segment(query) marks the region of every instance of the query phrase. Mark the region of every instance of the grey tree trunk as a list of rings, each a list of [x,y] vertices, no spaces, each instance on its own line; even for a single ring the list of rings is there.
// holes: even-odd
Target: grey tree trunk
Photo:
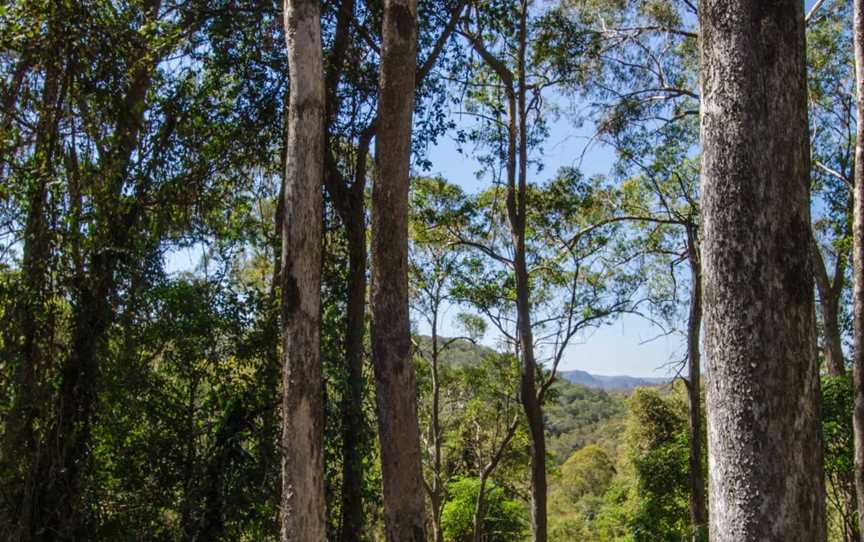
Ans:
[[[282,300],[284,358],[283,399],[281,538],[283,542],[318,542],[326,540],[323,449],[324,420],[322,374],[320,354],[320,316],[322,187],[324,152],[324,87],[319,4],[316,0],[285,0],[285,29],[289,63],[290,91],[284,196]]]
[[[408,198],[412,119],[414,102],[417,36],[417,0],[386,0],[384,4],[383,41],[381,64],[379,110],[375,156],[378,173],[372,193],[372,274],[371,303],[372,321],[371,334],[382,469],[385,534],[387,542],[425,542],[425,505],[423,492],[415,375],[411,357],[410,326],[408,308]]]
[[[813,284],[810,254],[809,163],[803,3],[797,0],[704,0],[700,2],[702,187],[704,296],[709,462],[710,538],[713,542],[826,540],[826,529],[819,413],[819,381],[814,330]]]
[[[854,397],[853,424],[854,438],[854,474],[857,497],[857,509],[859,525],[864,525],[864,120],[862,110],[864,103],[864,7],[861,0],[854,0],[854,24],[853,28],[855,60],[857,117],[853,198],[854,203],[853,214],[853,319],[854,323],[853,340],[853,375]]]

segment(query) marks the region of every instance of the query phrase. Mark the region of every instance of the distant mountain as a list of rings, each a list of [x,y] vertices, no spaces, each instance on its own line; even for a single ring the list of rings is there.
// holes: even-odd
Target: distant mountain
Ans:
[[[628,390],[643,386],[655,386],[668,383],[670,379],[664,378],[595,375],[579,370],[559,371],[558,375],[562,379],[591,388],[606,390]],[[451,340],[445,337],[439,337],[439,346],[449,343],[447,349],[442,354],[441,361],[447,364],[458,365],[471,364],[484,356],[496,352],[491,348],[462,339]],[[431,349],[431,337],[421,335],[415,337],[416,345],[428,353]]]
[[[584,371],[578,370],[571,370],[569,371],[559,371],[559,376],[569,382],[583,385],[587,387],[608,390],[619,390],[630,389],[643,386],[655,386],[665,384],[669,382],[670,378],[644,377],[635,377],[622,375],[618,376],[594,375]]]

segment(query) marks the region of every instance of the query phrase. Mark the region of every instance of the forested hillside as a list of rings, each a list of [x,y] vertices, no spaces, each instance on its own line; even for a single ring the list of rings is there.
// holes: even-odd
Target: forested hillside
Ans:
[[[654,377],[635,377],[623,375],[595,375],[579,370],[560,371],[560,377],[575,384],[581,384],[588,387],[605,389],[609,390],[633,388],[641,386],[650,386],[668,383],[670,382],[670,378]]]
[[[6,0],[0,3],[0,538],[14,542],[272,541],[289,542],[861,542],[864,522],[864,121],[864,0]]]

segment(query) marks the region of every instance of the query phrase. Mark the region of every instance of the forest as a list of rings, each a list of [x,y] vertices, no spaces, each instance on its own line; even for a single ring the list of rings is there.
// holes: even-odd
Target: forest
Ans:
[[[61,541],[496,542],[864,542],[864,119],[864,0],[3,0],[0,14],[0,538],[14,542]],[[612,326],[637,326],[674,345],[651,379],[592,377],[585,349]],[[602,375],[627,372],[611,362]]]

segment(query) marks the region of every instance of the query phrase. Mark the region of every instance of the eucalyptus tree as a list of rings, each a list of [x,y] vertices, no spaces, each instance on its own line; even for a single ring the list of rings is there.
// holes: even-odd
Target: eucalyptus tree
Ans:
[[[465,340],[474,342],[483,331],[482,319],[468,337],[441,338],[440,330],[444,322],[445,313],[455,301],[453,293],[463,251],[451,243],[446,229],[437,226],[442,223],[451,224],[464,219],[466,199],[460,188],[441,179],[417,178],[412,181],[410,198],[411,224],[410,267],[412,311],[429,327],[429,344],[420,343],[415,345],[416,353],[428,363],[429,375],[428,408],[424,409],[421,400],[421,413],[428,425],[421,435],[424,446],[424,465],[429,474],[424,477],[424,486],[430,502],[432,537],[435,542],[443,542],[442,514],[450,476],[445,467],[446,441],[450,431],[449,423],[444,419],[442,394],[452,393],[447,387],[446,369],[442,367],[442,361],[452,347]]]
[[[367,307],[367,218],[368,180],[372,176],[370,154],[378,126],[379,74],[381,57],[381,4],[376,1],[343,0],[326,7],[325,18],[327,58],[325,80],[327,99],[326,133],[327,137],[324,182],[330,201],[346,235],[348,263],[343,345],[345,384],[340,404],[342,427],[342,470],[339,538],[346,542],[354,539],[364,526],[363,508],[364,454],[370,453],[370,441],[362,407],[366,394],[363,374]],[[444,93],[434,75],[436,67],[450,52],[453,30],[465,4],[464,0],[454,0],[444,4],[428,1],[418,2],[422,31],[418,37],[418,65],[415,83],[417,98],[417,128],[412,135],[415,161],[423,165],[422,149],[444,129],[445,123],[438,113]]]
[[[452,233],[463,228],[472,217],[473,203],[460,188],[440,178],[420,178],[414,180],[411,197],[412,221],[411,265],[413,310],[426,324],[430,332],[428,341],[421,337],[416,346],[417,354],[428,363],[428,399],[421,403],[429,427],[424,432],[428,450],[424,457],[429,474],[425,483],[432,510],[433,540],[444,540],[442,515],[451,481],[458,475],[476,477],[478,483],[471,518],[473,540],[481,541],[487,536],[487,494],[501,464],[521,461],[518,443],[526,438],[524,420],[518,397],[519,381],[519,366],[515,356],[478,349],[476,358],[461,366],[447,361],[449,352],[467,342],[474,344],[486,331],[486,321],[465,311],[455,316],[467,335],[446,338],[439,336],[446,312],[457,310],[465,295],[465,267],[470,260],[470,249],[457,242]]]
[[[695,18],[696,10],[692,2],[669,0],[650,4],[636,2],[588,4],[576,2],[566,3],[562,13],[575,20],[588,32],[596,33],[603,42],[603,51],[585,82],[572,90],[589,100],[588,115],[596,127],[595,138],[613,147],[618,158],[616,168],[624,180],[625,203],[618,219],[630,221],[638,228],[634,242],[642,242],[653,256],[652,271],[658,277],[667,276],[667,280],[655,280],[651,294],[656,312],[674,328],[683,327],[687,351],[682,361],[682,369],[686,365],[687,377],[681,376],[688,393],[690,513],[691,525],[699,537],[707,530],[708,515],[703,464],[701,369],[702,278],[700,258],[698,185],[699,169],[692,157],[698,152],[698,110],[699,106]],[[689,284],[684,311],[680,310],[678,283]],[[680,263],[686,263],[687,270],[682,274],[678,269]]]
[[[559,365],[572,341],[584,330],[599,325],[622,312],[634,310],[636,303],[632,298],[639,286],[639,279],[633,274],[639,255],[613,242],[617,225],[611,222],[596,227],[593,222],[609,214],[618,203],[619,194],[596,180],[592,183],[573,171],[564,171],[554,180],[539,186],[533,184],[528,187],[527,204],[526,268],[531,285],[532,330],[539,361],[549,363],[549,371],[536,367],[533,377],[537,379],[536,401],[542,405]],[[455,301],[472,308],[493,325],[503,345],[521,354],[517,289],[514,276],[513,249],[510,239],[504,188],[493,187],[475,196],[449,202],[446,210],[433,219],[435,235],[451,245],[461,246],[464,254],[451,295]],[[438,192],[462,194],[458,190],[439,188]],[[520,399],[524,391],[520,383]]]
[[[804,247],[810,244],[809,159],[803,4],[794,1],[771,3],[742,0],[731,2],[700,2],[701,138],[702,269],[705,281],[705,347],[708,377],[707,396],[709,458],[710,537],[712,541],[743,540],[826,539],[825,500],[818,413],[818,368],[815,355],[812,261]]]
[[[543,387],[537,384],[538,368],[532,322],[532,298],[526,252],[526,231],[529,164],[529,149],[534,149],[545,134],[544,96],[560,77],[554,60],[544,56],[542,46],[533,47],[543,43],[543,28],[531,0],[473,1],[459,32],[477,58],[462,64],[462,74],[467,96],[466,111],[479,119],[479,128],[470,133],[474,141],[485,146],[488,153],[482,159],[488,173],[497,172],[506,191],[503,195],[513,259],[503,259],[511,264],[515,285],[515,307],[518,314],[518,344],[522,371],[520,396],[531,433],[532,522],[534,541],[547,540],[545,449],[545,439],[542,410]],[[569,42],[584,48],[590,47],[579,33],[569,35]]]
[[[324,494],[324,412],[320,355],[321,253],[322,179],[324,155],[324,125],[325,99],[319,3],[313,0],[287,0],[285,4],[285,30],[289,61],[291,88],[288,108],[284,199],[282,287],[284,353],[282,463],[283,476],[281,513],[283,541],[326,541],[326,508]]]
[[[375,154],[377,175],[372,194],[372,286],[371,297],[372,319],[371,336],[382,469],[385,533],[387,541],[425,542],[425,504],[423,493],[415,376],[411,358],[408,279],[408,194],[417,46],[417,0],[385,0],[382,33],[383,44],[381,61],[379,106]]]
[[[850,4],[842,2],[826,3],[808,17],[807,30],[808,92],[810,117],[813,235],[814,275],[817,289],[823,356],[829,375],[845,375],[844,337],[848,332],[848,298],[850,265],[852,194],[854,158],[854,141],[856,106],[852,89],[854,64],[850,54],[852,38],[848,23],[851,18]]]
[[[604,52],[582,93],[591,102],[598,138],[614,147],[625,170],[634,170],[642,178],[658,177],[656,156],[663,156],[655,150],[669,140],[668,134],[678,133],[673,146],[680,148],[687,142],[693,148],[680,154],[684,171],[689,157],[698,151],[692,135],[699,103],[696,57],[696,4],[685,1],[611,3],[566,2],[564,12],[603,37]],[[842,334],[845,319],[843,305],[849,245],[848,234],[850,155],[854,108],[848,89],[851,67],[845,43],[850,39],[844,23],[847,4],[816,2],[807,14],[808,42],[808,85],[810,101],[813,191],[820,203],[814,205],[813,231],[816,240],[809,249],[814,261],[821,327],[822,349],[827,370],[832,374],[843,374]],[[688,357],[698,363],[698,332],[688,334]],[[693,524],[704,523],[704,506],[699,506],[698,478],[694,477],[691,508],[694,513],[701,509],[703,521]],[[691,458],[698,458],[699,439],[691,439]],[[699,395],[691,393],[691,412],[698,412]],[[690,322],[698,305],[698,296],[691,296]],[[699,292],[699,285],[693,282],[691,292]],[[695,281],[697,268],[691,265],[691,273]],[[698,422],[698,416],[691,416],[691,422]]]

